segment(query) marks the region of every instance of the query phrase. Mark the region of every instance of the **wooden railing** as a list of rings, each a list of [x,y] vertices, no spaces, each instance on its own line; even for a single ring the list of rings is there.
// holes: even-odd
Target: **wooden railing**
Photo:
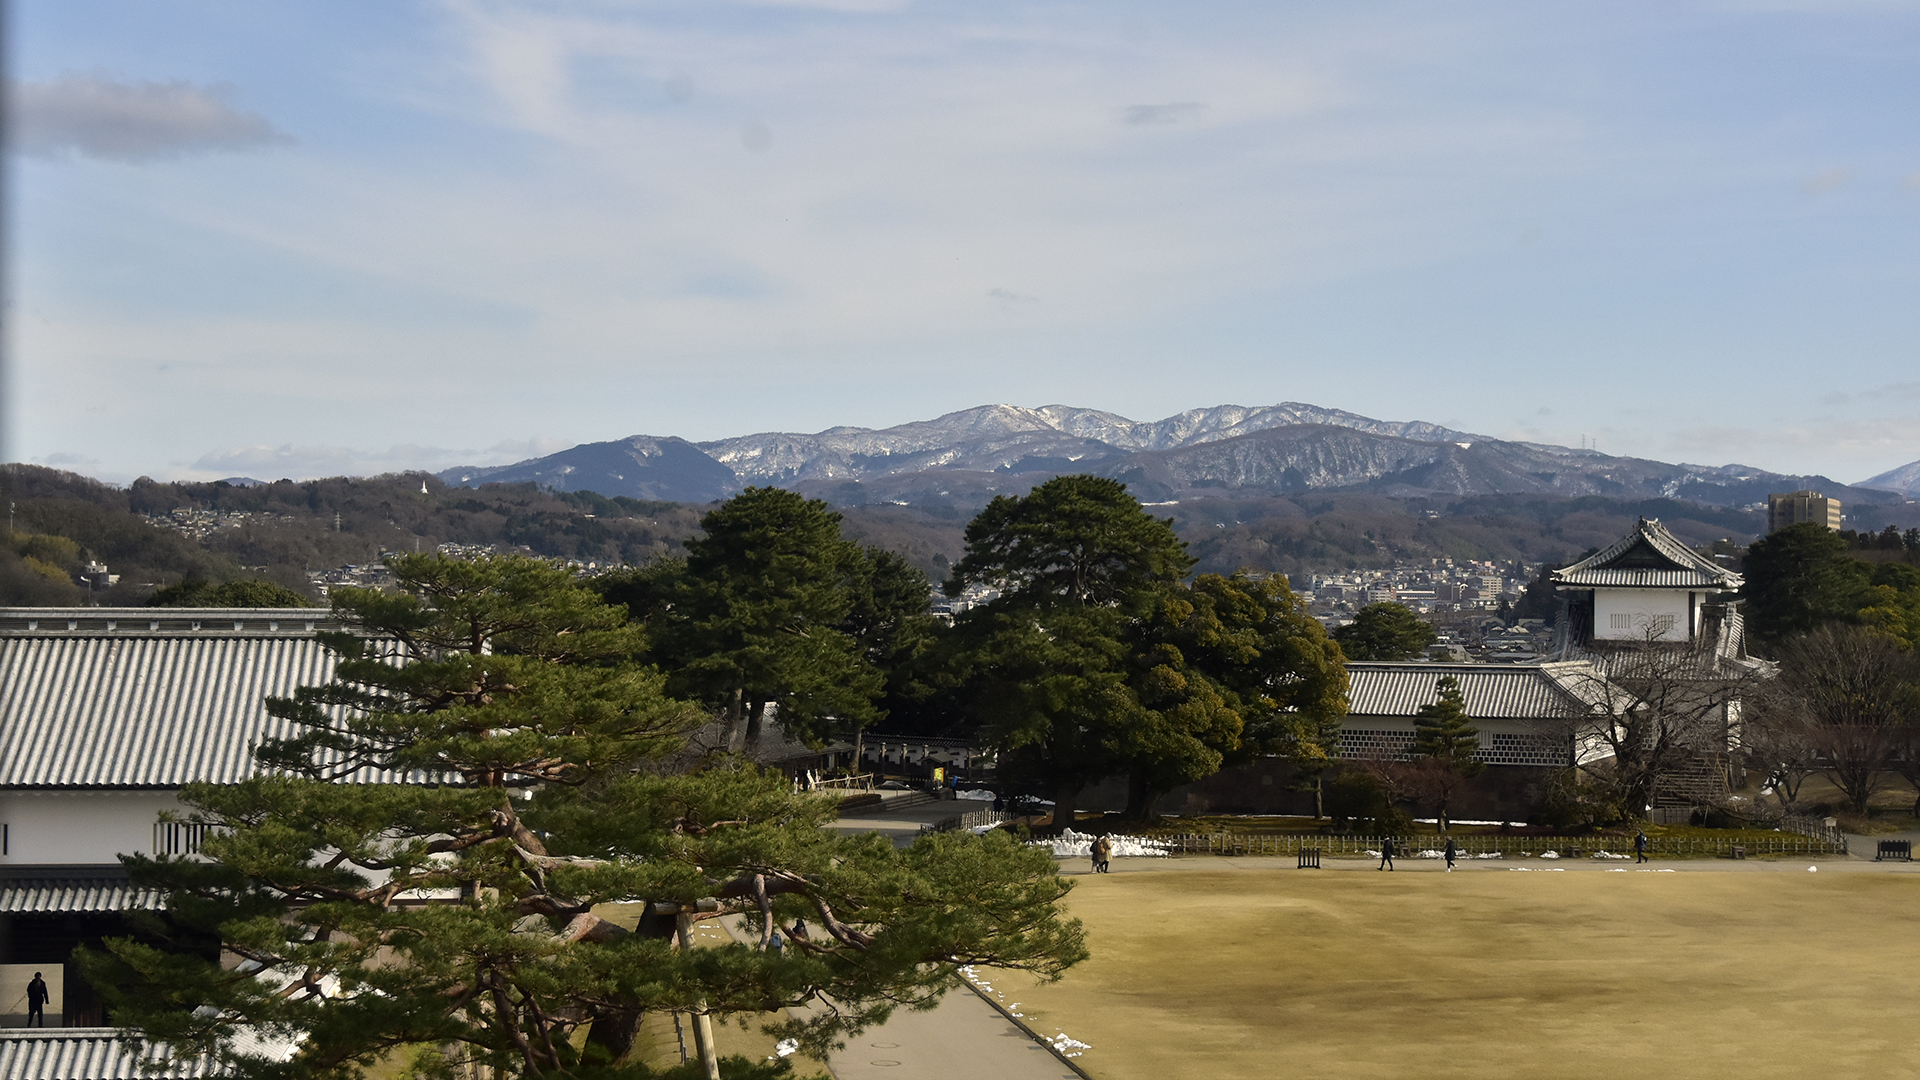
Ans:
[[[816,781],[810,790],[856,790],[865,791],[872,790],[877,779],[875,774],[860,774],[852,776]]]

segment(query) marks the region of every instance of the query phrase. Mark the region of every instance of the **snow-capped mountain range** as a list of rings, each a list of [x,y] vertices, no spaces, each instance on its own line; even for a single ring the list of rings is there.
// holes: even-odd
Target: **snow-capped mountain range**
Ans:
[[[761,433],[695,444],[676,437],[637,436],[612,442],[583,444],[553,455],[498,467],[452,469],[439,475],[452,484],[536,481],[544,486],[668,501],[708,502],[750,485],[778,484],[842,504],[877,502],[978,506],[997,493],[1020,493],[1054,474],[1089,472],[1123,479],[1144,502],[1322,490],[1367,490],[1394,496],[1501,494],[1601,495],[1620,498],[1666,497],[1727,506],[1751,505],[1772,492],[1813,486],[1855,502],[1883,502],[1920,484],[1920,463],[1877,477],[1858,489],[1821,477],[1786,476],[1746,467],[1672,464],[1550,445],[1497,440],[1424,422],[1389,422],[1302,403],[1258,407],[1223,405],[1144,422],[1097,410],[1055,405],[1033,408],[992,404],[884,429],[838,427],[815,433]]]

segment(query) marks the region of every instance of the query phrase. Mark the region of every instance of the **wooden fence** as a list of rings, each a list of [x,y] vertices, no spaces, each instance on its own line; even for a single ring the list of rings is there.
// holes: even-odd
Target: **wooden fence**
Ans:
[[[1151,838],[1180,853],[1237,856],[1297,856],[1302,849],[1316,849],[1327,855],[1361,855],[1380,850],[1379,837],[1312,835],[1265,835],[1222,832],[1206,834],[1181,834]],[[1649,839],[1649,854],[1688,857],[1732,857],[1737,846],[1748,856],[1846,854],[1845,837],[1823,839],[1785,832],[1759,838],[1731,839],[1690,837]],[[1601,850],[1617,855],[1633,856],[1632,837],[1504,836],[1456,836],[1455,841],[1462,859],[1495,852],[1505,857],[1537,856],[1550,849],[1562,857],[1589,858]],[[1414,858],[1420,850],[1443,848],[1445,839],[1422,837],[1416,840],[1399,839],[1402,858]]]

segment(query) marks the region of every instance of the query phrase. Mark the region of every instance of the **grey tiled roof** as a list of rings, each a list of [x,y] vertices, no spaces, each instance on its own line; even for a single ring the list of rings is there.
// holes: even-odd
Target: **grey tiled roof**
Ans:
[[[36,1028],[0,1030],[0,1076],[10,1080],[144,1080],[148,1078],[207,1078],[221,1075],[203,1060],[192,1059],[155,1072],[142,1065],[155,1056],[151,1050],[137,1054],[133,1043],[114,1028]]]
[[[1553,573],[1552,580],[1559,585],[1580,588],[1603,587],[1737,590],[1744,582],[1741,576],[1691,551],[1657,520],[1641,518],[1630,532],[1596,554]],[[1615,565],[1627,561],[1630,554],[1636,556],[1632,561],[1643,565]],[[1649,566],[1647,562],[1665,564]]]
[[[83,873],[60,873],[57,868],[35,868],[30,874],[13,873],[0,882],[0,914],[78,912],[106,912],[136,910],[159,910],[164,907],[165,895],[161,890],[136,887],[121,873],[87,875]]]
[[[1448,675],[1457,679],[1469,717],[1476,719],[1535,719],[1563,715],[1581,699],[1580,684],[1593,678],[1593,667],[1581,662],[1530,664],[1453,664],[1358,662],[1348,664],[1350,705],[1347,724],[1363,723],[1366,717],[1414,717],[1422,706],[1435,701],[1437,680]]]
[[[171,788],[193,781],[232,783],[254,773],[251,748],[265,738],[294,735],[294,725],[268,716],[262,703],[266,696],[290,696],[298,686],[322,684],[332,677],[336,658],[310,635],[237,636],[230,629],[218,635],[0,635],[0,788]]]

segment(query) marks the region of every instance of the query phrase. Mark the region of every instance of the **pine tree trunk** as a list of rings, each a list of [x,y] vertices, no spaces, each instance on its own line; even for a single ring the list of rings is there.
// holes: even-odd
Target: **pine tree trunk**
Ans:
[[[756,699],[746,710],[745,736],[743,750],[750,758],[758,751],[762,740],[764,715],[766,707],[766,701]]]
[[[742,749],[743,725],[744,689],[736,687],[732,693],[726,716],[724,750],[729,753],[737,753]]]
[[[1078,796],[1083,789],[1084,784],[1061,781],[1054,785],[1053,793],[1055,805],[1050,827],[1057,832],[1073,827],[1075,823],[1074,808]]]
[[[1129,776],[1128,802],[1122,817],[1130,821],[1146,822],[1152,820],[1154,804],[1160,793],[1152,788],[1148,779],[1140,773],[1135,773]]]

